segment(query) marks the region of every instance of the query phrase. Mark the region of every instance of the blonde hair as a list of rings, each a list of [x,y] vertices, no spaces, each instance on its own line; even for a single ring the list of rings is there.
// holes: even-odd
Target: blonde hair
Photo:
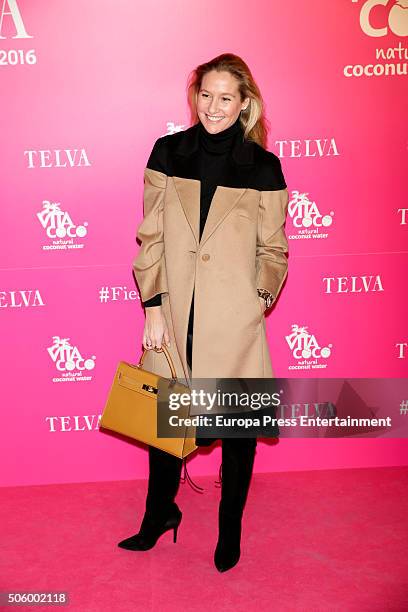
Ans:
[[[230,53],[224,53],[196,67],[189,75],[187,85],[187,93],[191,116],[191,125],[195,125],[199,121],[196,102],[197,96],[201,86],[204,75],[212,70],[229,72],[238,82],[238,88],[242,102],[247,97],[249,97],[249,103],[246,109],[241,111],[240,116],[240,121],[244,131],[244,138],[253,141],[266,148],[267,135],[269,126],[269,122],[265,116],[265,106],[258,86],[255,81],[247,64],[237,55]]]

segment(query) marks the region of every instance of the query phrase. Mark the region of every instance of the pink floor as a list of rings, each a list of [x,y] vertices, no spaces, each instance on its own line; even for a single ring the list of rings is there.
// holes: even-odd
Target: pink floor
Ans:
[[[71,605],[60,609],[92,611],[178,610],[249,611],[254,610],[301,611],[407,611],[408,605],[408,467],[402,467],[254,474],[244,516],[241,560],[236,567],[221,575],[215,568],[212,558],[217,536],[216,526],[219,489],[214,486],[215,477],[194,477],[195,481],[206,489],[204,494],[195,493],[187,484],[181,484],[177,501],[184,515],[175,545],[170,532],[162,536],[155,548],[146,552],[125,551],[116,547],[118,541],[136,532],[143,513],[146,480],[1,488],[1,559],[0,590],[68,591]],[[37,606],[16,609],[45,609]]]

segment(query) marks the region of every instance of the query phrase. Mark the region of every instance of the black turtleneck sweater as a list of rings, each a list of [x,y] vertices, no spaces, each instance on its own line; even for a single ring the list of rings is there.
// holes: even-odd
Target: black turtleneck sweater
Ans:
[[[243,135],[239,117],[236,122],[220,132],[212,134],[207,131],[201,122],[199,127],[200,159],[200,177],[201,187],[200,210],[200,240],[213,197],[217,186],[223,184],[223,178],[226,164],[236,136]]]
[[[199,128],[200,181],[201,185],[200,208],[200,240],[201,238],[212,200],[215,192],[218,185],[222,185],[225,170],[229,155],[236,138],[243,138],[243,129],[240,122],[239,116],[235,123],[220,132],[212,134],[207,131],[200,121]],[[161,305],[161,294],[157,294],[152,298],[142,303],[146,307]]]

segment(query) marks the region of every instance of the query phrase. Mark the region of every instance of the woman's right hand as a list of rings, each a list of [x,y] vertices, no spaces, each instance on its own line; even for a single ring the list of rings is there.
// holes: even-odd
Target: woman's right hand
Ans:
[[[150,350],[156,347],[161,348],[163,343],[170,347],[170,341],[167,323],[162,310],[162,306],[152,306],[145,309],[146,315],[143,337],[143,347],[148,350]]]

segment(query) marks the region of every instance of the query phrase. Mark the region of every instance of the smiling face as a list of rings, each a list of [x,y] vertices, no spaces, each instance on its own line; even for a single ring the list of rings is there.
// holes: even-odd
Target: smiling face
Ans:
[[[246,108],[249,103],[249,97],[241,101],[237,79],[227,71],[220,71],[212,70],[205,74],[202,80],[201,87],[197,95],[197,114],[202,124],[209,133],[217,133],[231,126],[237,119],[241,110]]]

